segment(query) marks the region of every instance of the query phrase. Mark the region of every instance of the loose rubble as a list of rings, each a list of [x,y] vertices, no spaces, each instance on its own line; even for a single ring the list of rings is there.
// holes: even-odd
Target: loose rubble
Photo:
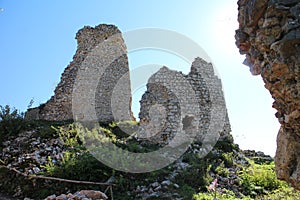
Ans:
[[[58,196],[54,195],[51,195],[45,198],[45,200],[106,200],[109,198],[104,193],[100,191],[88,190],[82,190],[73,194],[69,193],[70,194],[62,194]]]
[[[47,139],[43,139],[39,137],[32,137],[35,131],[27,131],[20,134],[17,138],[3,142],[4,147],[1,152],[1,160],[5,163],[7,167],[12,168],[18,170],[26,175],[38,174],[44,171],[44,169],[40,167],[43,166],[50,161],[53,163],[57,163],[60,162],[63,156],[63,152],[67,149],[65,148],[62,142],[59,138]]]
[[[42,167],[50,160],[55,163],[60,163],[64,152],[68,150],[68,147],[64,146],[62,142],[59,138],[41,138],[33,131],[26,131],[19,134],[19,136],[3,143],[3,147],[0,151],[0,159],[4,161],[7,167],[14,168],[27,175],[34,175],[42,173],[45,169]],[[168,167],[168,173],[164,177],[152,182],[145,181],[145,185],[139,185],[131,191],[127,191],[129,195],[134,196],[139,199],[147,200],[155,197],[178,200],[182,200],[183,199],[177,191],[179,190],[181,186],[176,180],[177,176],[191,169],[192,165],[184,161],[182,157],[173,164]],[[272,157],[264,155],[262,152],[248,151],[242,151],[233,149],[232,154],[233,162],[236,164],[226,168],[229,174],[223,175],[219,175],[212,171],[208,174],[213,178],[217,178],[220,188],[233,191],[237,197],[243,197],[242,189],[239,183],[238,173],[241,169],[241,166],[245,166],[249,165],[247,158],[257,158],[258,162],[272,161]],[[46,199],[50,200],[59,199],[80,199],[84,200],[91,199],[107,199],[107,196],[103,193],[99,191],[89,192],[80,191],[72,194],[52,195],[48,196]],[[201,146],[197,144],[192,144],[186,153],[191,154],[198,154],[201,150]],[[225,152],[221,149],[215,149],[210,153],[218,157]],[[20,187],[13,196],[17,197],[25,195]],[[93,194],[98,195],[102,194],[103,196],[98,198],[90,196]],[[222,159],[219,162],[222,163]]]

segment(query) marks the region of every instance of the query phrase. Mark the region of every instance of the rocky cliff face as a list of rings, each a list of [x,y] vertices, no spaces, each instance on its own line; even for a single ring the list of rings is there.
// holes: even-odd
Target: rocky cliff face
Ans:
[[[88,82],[97,86],[97,88],[92,96],[95,96],[95,102],[91,102],[96,110],[98,121],[111,121],[114,119],[111,107],[112,92],[118,81],[118,80],[122,78],[122,95],[120,95],[120,104],[123,108],[123,110],[127,108],[127,119],[129,120],[133,116],[131,112],[131,94],[128,62],[126,48],[125,44],[122,38],[120,30],[116,26],[112,25],[101,24],[95,27],[86,26],[78,31],[76,35],[77,43],[77,50],[73,58],[73,60],[66,68],[61,76],[61,80],[54,92],[55,93],[48,102],[36,108],[29,109],[25,116],[25,118],[34,120],[39,119],[52,121],[73,120],[72,105],[72,98],[75,81],[83,77],[77,76],[80,70],[82,75],[85,70],[94,71],[99,71],[103,67],[101,61],[109,59],[109,56],[101,52],[96,52],[98,55],[94,55],[96,51],[100,51],[96,48],[104,42],[107,49],[121,48],[121,49],[124,54],[116,59],[109,62],[110,64],[105,70],[102,77],[92,78],[90,76]],[[80,91],[84,97],[85,91]],[[78,105],[77,107],[84,106],[84,102],[82,105]],[[106,42],[109,38],[110,43]],[[117,34],[118,38],[114,39]],[[82,116],[76,116],[80,118]]]
[[[238,20],[239,24],[239,28],[236,32],[236,44],[239,49],[241,54],[245,54],[246,58],[244,64],[249,66],[250,70],[253,75],[261,75],[267,88],[274,99],[273,107],[277,110],[276,116],[281,126],[278,134],[277,143],[277,150],[275,160],[277,177],[283,179],[292,184],[295,188],[300,189],[300,87],[300,4],[299,0],[238,0],[239,11]]]

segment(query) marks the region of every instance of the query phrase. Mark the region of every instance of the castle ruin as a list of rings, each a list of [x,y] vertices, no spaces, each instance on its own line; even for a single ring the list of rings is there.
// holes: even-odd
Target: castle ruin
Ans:
[[[94,28],[86,26],[77,32],[76,36],[78,47],[73,59],[62,75],[61,80],[54,92],[55,94],[48,102],[36,108],[29,109],[24,117],[29,120],[47,120],[51,121],[74,120],[88,120],[89,111],[84,111],[88,107],[93,108],[96,112],[98,122],[107,122],[134,119],[131,109],[131,95],[129,69],[126,48],[125,44],[120,32],[116,26],[102,24]],[[161,144],[168,144],[175,137],[177,132],[183,131],[185,134],[192,135],[200,141],[204,141],[204,136],[208,134],[208,130],[217,130],[218,139],[232,138],[230,134],[231,130],[224,99],[221,81],[215,74],[212,64],[200,58],[196,58],[192,64],[190,73],[186,75],[176,71],[163,67],[148,80],[147,89],[141,100],[141,109],[139,114],[140,122],[139,129],[136,136],[150,142],[155,142]],[[113,108],[116,104],[112,105],[113,92],[117,86],[121,94],[117,95],[117,108]],[[125,115],[116,119],[112,109],[121,110]],[[108,54],[109,50],[112,52],[119,52],[120,56],[112,60]],[[75,88],[78,80],[84,82],[84,87]],[[216,101],[220,109],[213,109],[212,101]],[[104,70],[103,61],[109,61],[110,64]],[[89,69],[90,75],[83,77],[80,73],[85,73]],[[99,78],[96,74],[103,68],[104,72]],[[89,85],[96,85],[95,89],[91,91]],[[75,95],[79,102],[72,101]],[[221,118],[219,121],[211,118],[217,118]],[[111,42],[105,43],[109,38]],[[75,117],[73,111],[76,110],[76,115]],[[79,91],[83,89],[87,91]]]
[[[77,50],[73,58],[73,60],[64,71],[60,81],[54,92],[55,94],[50,99],[50,100],[36,108],[29,109],[25,114],[25,118],[29,120],[39,120],[58,121],[73,120],[74,118],[72,111],[72,96],[75,82],[78,77],[78,71],[82,71],[86,70],[85,67],[95,68],[95,70],[104,67],[97,61],[106,59],[106,55],[100,53],[96,55],[102,57],[94,59],[89,59],[89,56],[95,48],[109,38],[113,36],[121,33],[116,26],[112,25],[101,24],[93,28],[93,27],[86,26],[78,31],[76,35],[77,43]],[[127,109],[127,120],[133,119],[133,116],[131,112],[131,94],[129,73],[128,61],[125,44],[123,40],[119,38],[115,42],[114,48],[122,48],[124,54],[111,62],[110,66],[107,67],[105,72],[101,78],[100,76],[97,80],[91,79],[88,81],[92,84],[96,84],[97,86],[95,102],[92,102],[96,110],[98,120],[102,122],[109,122],[114,120],[113,114],[111,108],[111,98],[113,89],[120,78],[123,77],[122,90],[122,95],[118,96],[120,102],[120,106]],[[88,59],[88,63],[84,62]],[[106,47],[111,49],[111,46]]]
[[[192,64],[189,74],[185,75],[180,72],[168,69],[167,67],[163,67],[156,73],[152,75],[148,81],[147,90],[140,101],[141,109],[139,114],[141,131],[139,132],[140,136],[138,137],[146,137],[148,141],[157,142],[157,141],[161,144],[167,144],[174,138],[175,134],[182,130],[188,135],[190,135],[198,141],[203,141],[205,136],[208,134],[209,126],[213,126],[220,121],[212,119],[212,94],[209,92],[217,92],[213,95],[215,99],[219,99],[221,104],[225,102],[222,90],[221,80],[215,74],[213,65],[200,58],[196,58]],[[219,133],[215,133],[223,139],[229,136],[231,129],[226,109],[225,109],[223,125]],[[206,82],[202,75],[208,76],[210,82]],[[208,89],[209,86],[211,90]]]

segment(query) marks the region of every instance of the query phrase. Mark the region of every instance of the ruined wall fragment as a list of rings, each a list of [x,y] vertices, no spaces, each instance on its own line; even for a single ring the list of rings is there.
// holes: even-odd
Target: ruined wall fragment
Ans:
[[[72,62],[67,66],[62,75],[59,83],[54,92],[54,95],[44,104],[36,108],[29,109],[25,116],[26,119],[37,120],[35,119],[54,121],[71,120],[73,119],[72,106],[72,97],[73,87],[77,77],[77,73],[79,69],[84,70],[82,67],[83,63],[91,53],[100,43],[117,34],[122,34],[116,26],[112,25],[101,24],[95,27],[86,26],[78,31],[76,35],[77,43],[77,49]],[[130,117],[127,117],[128,120],[133,119],[131,111],[131,94],[129,73],[128,60],[125,48],[124,55],[115,60],[112,60],[110,65],[106,70],[104,75],[97,80],[90,80],[92,84],[97,84],[98,86],[95,96],[95,108],[97,113],[98,121],[107,122],[114,120],[114,117],[111,108],[111,98],[113,89],[120,78],[126,79],[123,83],[123,94],[120,101],[123,107],[128,109],[127,112]],[[91,58],[89,65],[96,68],[104,67],[95,61],[93,62]],[[118,40],[115,46],[119,46],[121,48],[126,47],[124,41]],[[101,51],[98,56],[104,59],[106,55],[101,54]],[[107,48],[111,48],[109,45]]]
[[[209,92],[208,87],[212,87],[212,91],[219,91],[218,95],[225,105],[225,100],[223,95],[221,81],[215,74],[212,64],[207,62],[200,58],[196,58],[192,64],[190,73],[187,75],[182,74],[182,72],[171,70],[167,67],[163,67],[149,78],[147,86],[147,90],[140,101],[141,106],[141,110],[139,114],[141,131],[140,131],[138,137],[154,143],[165,145],[174,139],[175,134],[181,134],[177,131],[182,129],[182,130],[189,135],[193,135],[198,142],[202,142],[207,135],[207,131],[210,125],[217,122],[211,119],[211,95]],[[226,110],[226,114],[224,120],[224,126],[221,132],[218,133],[221,140],[232,139],[230,132],[231,130],[229,121]],[[205,82],[203,78],[204,74],[210,78],[210,84]],[[177,95],[182,93],[183,97]],[[194,113],[196,109],[198,113]]]

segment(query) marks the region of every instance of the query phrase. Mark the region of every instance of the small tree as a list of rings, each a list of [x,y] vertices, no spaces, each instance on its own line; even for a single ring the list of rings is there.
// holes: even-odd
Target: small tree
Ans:
[[[20,113],[17,109],[13,108],[12,108],[8,105],[4,106],[4,107],[0,105],[0,140],[1,144],[3,139],[4,139],[4,137],[12,135],[17,135],[24,126],[23,113]]]

